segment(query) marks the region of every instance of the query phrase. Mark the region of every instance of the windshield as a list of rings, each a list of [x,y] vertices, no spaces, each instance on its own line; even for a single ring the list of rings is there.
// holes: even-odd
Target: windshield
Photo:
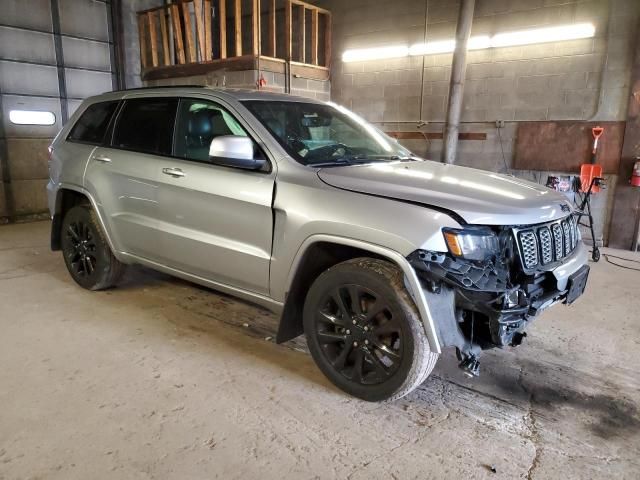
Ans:
[[[321,104],[285,101],[245,101],[243,103],[271,133],[295,160],[305,165],[323,167],[408,159],[413,155],[406,149],[349,110],[336,104]]]

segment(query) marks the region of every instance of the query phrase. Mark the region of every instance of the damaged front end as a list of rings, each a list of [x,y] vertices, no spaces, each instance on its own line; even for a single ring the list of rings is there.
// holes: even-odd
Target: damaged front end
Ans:
[[[456,347],[461,367],[467,374],[477,376],[479,372],[479,355],[482,350],[498,347],[519,345],[526,335],[525,328],[543,310],[556,303],[564,301],[570,303],[583,292],[589,266],[582,267],[579,277],[566,282],[566,288],[560,289],[552,270],[572,256],[579,242],[577,230],[567,238],[565,248],[564,237],[558,239],[560,249],[556,249],[553,241],[548,245],[537,241],[538,233],[546,240],[546,231],[553,232],[553,225],[536,227],[471,227],[456,231],[443,231],[449,249],[448,253],[417,250],[407,257],[420,278],[431,315],[435,319],[436,327],[442,347],[452,346]],[[538,262],[534,266],[528,244],[522,240],[528,240],[532,231]],[[546,248],[552,249],[550,260],[544,263],[543,258],[548,259]]]

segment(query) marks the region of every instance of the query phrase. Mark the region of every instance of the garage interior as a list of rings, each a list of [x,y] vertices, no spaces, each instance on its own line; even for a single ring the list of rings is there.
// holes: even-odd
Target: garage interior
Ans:
[[[640,471],[640,375],[636,366],[640,339],[640,188],[632,185],[634,166],[640,159],[640,3],[635,0],[199,0],[0,0],[0,363],[0,478],[420,478],[638,478]],[[277,317],[266,310],[215,291],[141,267],[132,267],[117,288],[100,292],[83,291],[69,278],[60,252],[50,252],[50,220],[46,192],[49,144],[85,98],[112,90],[175,85],[203,85],[291,94],[344,105],[421,157],[499,173],[561,188],[579,181],[581,165],[591,163],[594,127],[604,128],[596,155],[606,187],[592,196],[594,234],[584,227],[581,236],[590,248],[602,248],[602,260],[592,263],[586,294],[570,307],[556,306],[535,321],[523,345],[485,353],[481,377],[469,379],[458,367],[455,355],[442,355],[435,371],[419,389],[395,403],[367,403],[340,392],[316,369],[302,338],[276,345]],[[454,56],[455,39],[467,21],[470,30],[468,53]],[[447,115],[456,101],[461,106],[457,120]],[[580,194],[568,191],[570,201],[580,201]]]

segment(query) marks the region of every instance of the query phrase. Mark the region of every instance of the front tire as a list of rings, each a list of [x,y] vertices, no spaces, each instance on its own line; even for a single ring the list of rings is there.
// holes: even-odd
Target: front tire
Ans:
[[[65,215],[62,226],[61,245],[66,266],[74,281],[84,288],[91,290],[101,290],[111,287],[116,284],[124,272],[124,265],[115,258],[105,238],[95,213],[89,205],[79,205],[70,209]]]
[[[408,394],[423,382],[434,368],[439,354],[431,352],[422,322],[414,304],[404,286],[404,277],[401,271],[389,262],[368,258],[356,258],[331,267],[320,275],[309,290],[304,306],[303,323],[309,349],[318,367],[337,387],[352,395],[367,401],[395,400]]]

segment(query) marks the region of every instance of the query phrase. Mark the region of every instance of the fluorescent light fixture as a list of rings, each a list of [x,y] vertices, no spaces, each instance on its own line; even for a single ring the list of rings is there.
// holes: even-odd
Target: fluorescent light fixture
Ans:
[[[456,42],[455,40],[445,40],[443,41],[439,41],[424,43],[416,44],[412,45],[409,49],[409,55],[415,56],[416,55],[424,55],[445,53],[449,53],[454,51]]]
[[[15,110],[14,110],[9,111],[9,119],[11,123],[21,125],[38,125],[49,126],[55,124],[55,117],[54,113],[46,111]]]
[[[595,27],[591,22],[553,27],[549,27],[500,33],[490,37],[486,35],[471,37],[467,45],[468,50],[477,50],[481,49],[554,42],[593,37],[595,33]],[[409,47],[403,46],[394,46],[348,50],[344,52],[342,58],[343,62],[351,62],[367,60],[377,60],[410,56],[450,53],[454,51],[456,42],[452,39],[415,44]]]
[[[429,42],[425,44],[421,43],[412,45],[409,49],[409,55],[413,56],[420,55],[425,55],[446,53],[450,53],[455,50],[456,40],[445,40],[443,41]],[[488,36],[476,36],[469,39],[467,46],[468,50],[474,50],[488,48],[491,46],[491,38]]]
[[[348,50],[344,52],[342,58],[343,62],[350,62],[372,60],[376,60],[392,58],[405,57],[409,54],[409,48],[406,46],[386,46],[388,47],[383,47],[359,49]]]
[[[496,34],[491,40],[491,47],[501,47],[553,42],[593,37],[595,33],[595,27],[589,23],[582,23],[580,24],[568,25],[556,27],[541,28]]]

